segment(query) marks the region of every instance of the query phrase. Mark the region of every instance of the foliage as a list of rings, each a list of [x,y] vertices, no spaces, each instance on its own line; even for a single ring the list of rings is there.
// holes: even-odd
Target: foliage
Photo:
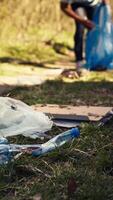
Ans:
[[[35,0],[31,2],[30,0],[18,1],[20,0],[9,0],[11,1],[6,0],[2,0],[1,2],[0,0],[0,24],[1,22],[0,28],[1,36],[9,34],[9,30],[11,31],[10,34],[13,34],[15,31],[18,35],[16,36],[21,37],[21,35],[30,29],[34,27],[38,30],[42,27],[43,27],[43,30],[47,28],[53,30],[53,29],[58,31],[62,29],[63,28],[67,27],[65,18],[60,11],[59,1],[53,0]],[[3,28],[4,26],[4,30]]]

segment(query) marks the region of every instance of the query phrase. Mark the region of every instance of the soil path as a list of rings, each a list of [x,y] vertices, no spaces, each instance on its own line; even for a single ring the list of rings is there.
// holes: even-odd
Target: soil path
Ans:
[[[28,75],[24,74],[20,76],[21,75],[12,77],[10,76],[0,76],[0,96],[5,95],[14,88],[18,86],[30,86],[42,84],[45,81],[49,79],[53,79],[58,78],[58,77],[64,69],[68,68],[72,68],[74,67],[74,63],[67,61],[60,61],[62,62],[57,62],[54,64],[48,64],[47,66],[48,68],[45,67],[43,73],[34,75],[35,74]]]

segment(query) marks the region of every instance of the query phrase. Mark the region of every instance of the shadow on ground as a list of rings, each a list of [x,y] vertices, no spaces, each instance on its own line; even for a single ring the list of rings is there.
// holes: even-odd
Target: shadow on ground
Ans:
[[[27,87],[17,87],[10,92],[10,97],[11,97],[22,100],[30,105],[40,103],[44,104],[48,103],[53,104],[53,103],[58,104],[80,105],[93,105],[98,106],[102,105],[109,106],[113,106],[113,92],[112,90],[113,86],[113,82],[102,81],[100,82],[86,82],[80,81],[72,83],[66,83],[61,80],[52,80],[48,81],[45,81],[43,84],[35,86]]]
[[[36,67],[44,68],[49,69],[51,69],[51,67],[47,66],[47,64],[54,64],[54,61],[49,60],[41,62],[35,62],[27,60],[24,60],[13,57],[0,57],[0,63],[5,63],[14,64],[18,64],[28,66],[28,65]],[[53,69],[54,69],[54,65],[52,68]],[[56,67],[55,68],[56,70]]]

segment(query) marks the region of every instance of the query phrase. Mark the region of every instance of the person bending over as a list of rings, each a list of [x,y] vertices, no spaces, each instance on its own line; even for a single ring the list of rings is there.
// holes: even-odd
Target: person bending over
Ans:
[[[82,68],[84,59],[83,54],[83,50],[84,44],[83,46],[84,38],[84,30],[86,27],[89,31],[90,30],[95,26],[92,20],[94,13],[97,7],[100,3],[104,3],[105,4],[109,3],[109,0],[60,0],[60,5],[61,9],[65,14],[74,19],[75,23],[75,27],[74,42],[74,51],[76,59],[76,71],[78,75],[80,75]]]

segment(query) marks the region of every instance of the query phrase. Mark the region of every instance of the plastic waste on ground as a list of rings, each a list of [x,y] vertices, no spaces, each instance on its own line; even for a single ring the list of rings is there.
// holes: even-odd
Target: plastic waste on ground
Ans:
[[[6,164],[12,160],[15,156],[21,153],[25,153],[30,154],[36,157],[39,156],[43,155],[63,145],[67,142],[75,138],[80,136],[80,132],[78,128],[74,128],[70,130],[69,130],[58,135],[54,137],[50,140],[47,142],[43,144],[29,145],[25,145],[9,144],[7,139],[5,138],[0,138],[0,165],[5,164]]]
[[[106,115],[101,118],[98,124],[98,128],[99,127],[103,126],[110,122],[113,118],[113,108],[112,110],[106,113]]]
[[[47,142],[41,145],[41,148],[37,150],[34,150],[32,153],[33,156],[39,156],[47,153],[63,145],[67,142],[73,139],[74,138],[78,137],[80,136],[80,132],[78,128],[74,128],[70,130],[69,130],[58,135],[53,138]]]
[[[0,97],[0,137],[6,137],[10,136],[19,135],[21,134],[27,137],[35,138],[40,137],[40,138],[45,136],[45,134],[44,133],[52,128],[53,123],[44,113],[35,111],[29,106],[21,101],[17,100],[7,97]]]
[[[86,42],[86,62],[85,67],[90,70],[98,70],[113,69],[113,27],[111,14],[111,10],[110,5],[106,5],[102,3],[97,7],[93,20],[96,26],[92,30],[87,33]]]

